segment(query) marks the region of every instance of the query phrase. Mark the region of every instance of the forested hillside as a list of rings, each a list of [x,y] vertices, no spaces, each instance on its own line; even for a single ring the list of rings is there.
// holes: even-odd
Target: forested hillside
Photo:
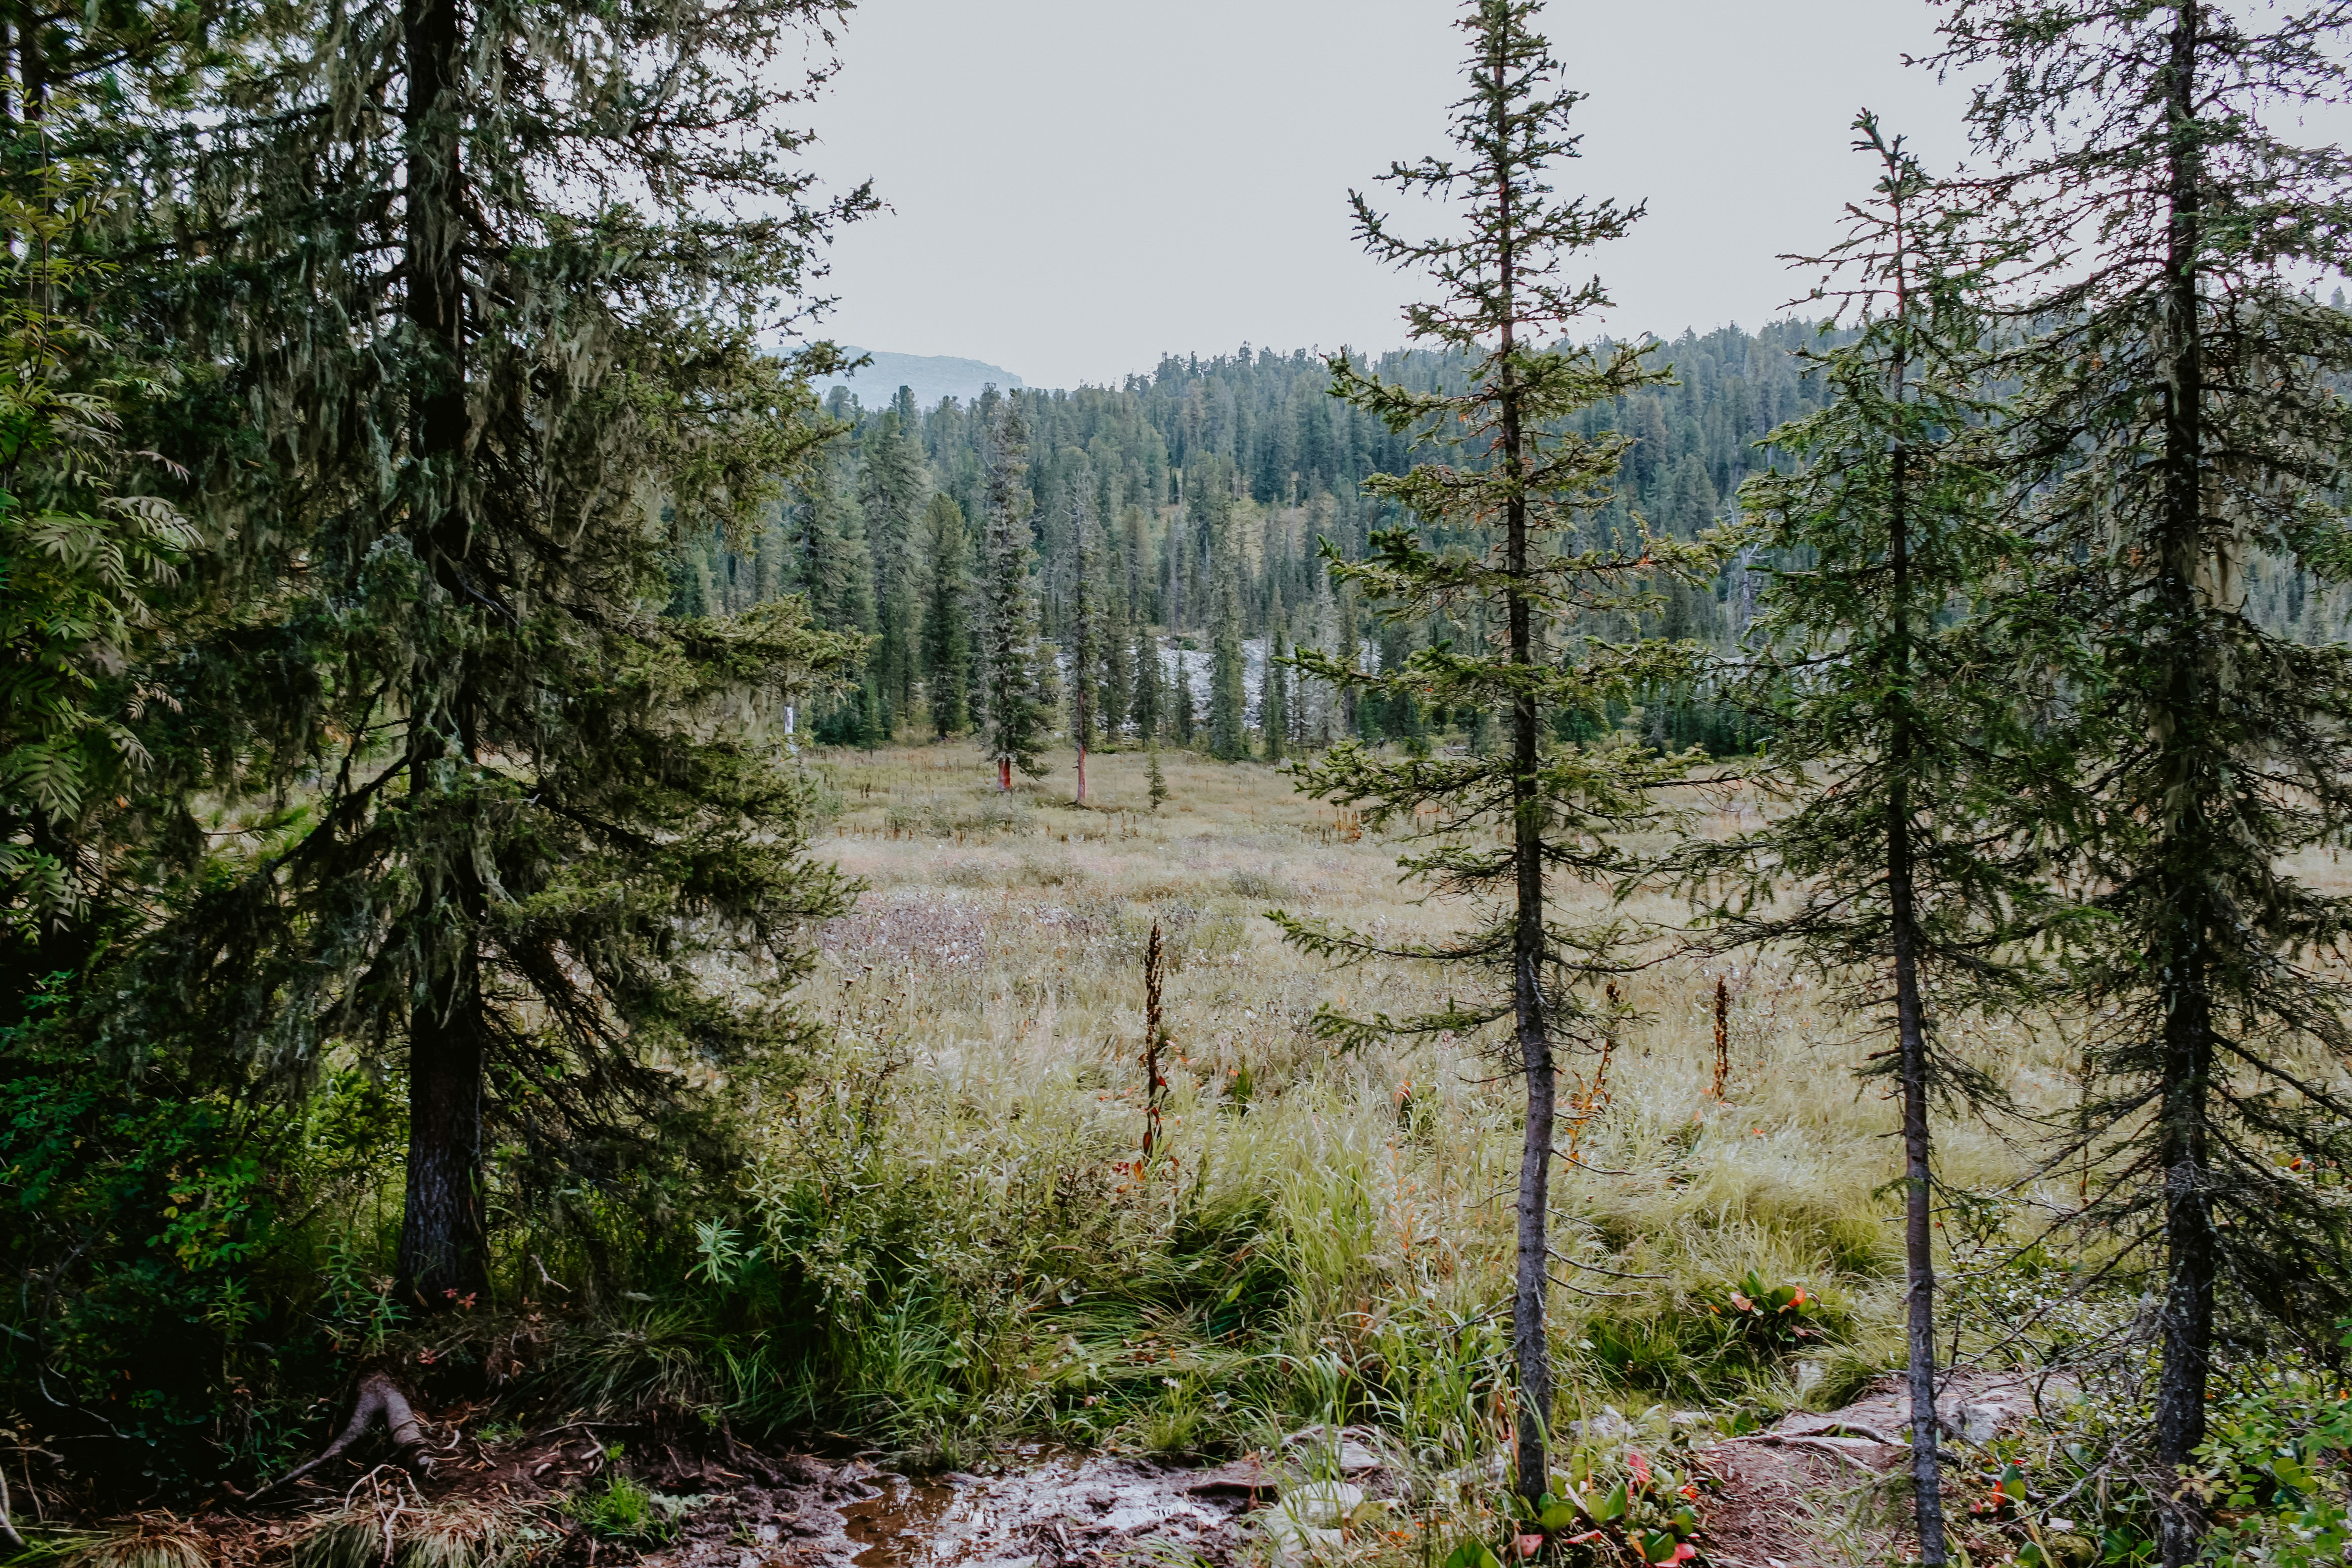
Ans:
[[[1328,363],[1303,351],[1255,353],[1245,347],[1231,356],[1167,360],[1120,387],[1003,394],[1028,430],[1037,594],[1045,636],[1067,647],[1084,531],[1115,634],[1106,637],[1097,683],[1118,695],[1095,705],[1104,739],[1189,741],[1209,722],[1209,658],[1231,578],[1233,632],[1248,644],[1249,725],[1263,729],[1261,666],[1268,638],[1335,648],[1362,642],[1368,658],[1391,662],[1444,628],[1389,622],[1330,589],[1320,563],[1321,541],[1360,559],[1373,530],[1395,519],[1362,491],[1366,477],[1403,472],[1420,457],[1410,439],[1331,395]],[[949,612],[961,591],[937,544],[936,497],[967,521],[982,514],[984,408],[954,403],[867,409],[837,390],[826,406],[843,434],[747,550],[715,537],[679,556],[675,612],[736,610],[783,594],[806,594],[820,625],[878,638],[866,716],[837,709],[823,721],[827,738],[885,737],[937,720],[925,698],[940,669],[925,657],[924,615]],[[1752,334],[1730,328],[1655,345],[1673,384],[1586,413],[1583,431],[1632,436],[1621,500],[1602,516],[1629,535],[1636,519],[1664,536],[1688,541],[1725,517],[1739,483],[1772,458],[1763,437],[1783,421],[1814,411],[1821,395],[1801,354],[1836,340],[1794,321]],[[1652,619],[1668,634],[1728,646],[1752,609],[1753,587],[1742,561],[1728,562],[1711,595],[1676,589]],[[1326,743],[1341,731],[1419,740],[1436,716],[1375,706],[1335,714],[1328,692],[1291,705],[1284,744]],[[1133,675],[1139,634],[1170,659],[1183,651],[1199,715],[1171,698],[1139,723]],[[1459,386],[1460,359],[1420,350],[1381,356],[1381,373],[1419,389]],[[1699,738],[1738,743],[1737,732],[1717,728]]]
[[[1336,649],[1360,643],[1367,660],[1388,664],[1455,627],[1388,620],[1329,587],[1320,563],[1322,541],[1354,561],[1396,513],[1364,493],[1366,478],[1403,473],[1427,454],[1404,435],[1332,395],[1328,364],[1318,354],[1244,349],[1229,356],[1171,358],[1118,387],[1002,394],[1028,430],[1035,590],[1045,637],[1067,648],[1085,528],[1098,597],[1118,626],[1104,642],[1093,713],[1102,742],[1189,742],[1208,724],[1210,642],[1219,631],[1221,582],[1233,578],[1236,634],[1246,643],[1248,724],[1263,731],[1263,663],[1273,639]],[[866,693],[818,714],[821,738],[846,742],[962,727],[926,700],[937,682],[970,682],[971,668],[940,622],[963,618],[967,565],[940,545],[944,499],[968,530],[983,510],[985,409],[950,399],[923,409],[903,396],[875,409],[836,388],[825,405],[837,431],[819,462],[741,548],[713,533],[677,554],[673,614],[733,613],[784,595],[805,595],[819,626],[877,637]],[[1682,542],[1737,515],[1739,486],[1786,459],[1767,439],[1774,429],[1818,412],[1828,392],[1813,363],[1852,334],[1792,319],[1750,332],[1735,328],[1648,342],[1671,383],[1583,411],[1575,426],[1586,437],[1629,437],[1619,489],[1596,521],[1627,537],[1640,525]],[[1668,584],[1646,627],[1729,651],[1738,647],[1771,557],[1751,550],[1725,558],[1709,592]],[[1289,704],[1276,748],[1328,743],[1342,732],[1415,741],[1473,719],[1358,703],[1343,713],[1319,688]],[[2248,576],[2259,615],[2309,639],[2337,635],[2346,607],[2304,568],[2256,560]],[[1741,751],[1759,738],[1754,723],[1689,692],[1657,694],[1650,731],[1660,742]],[[1414,389],[1459,389],[1463,358],[1418,349],[1376,356],[1379,374]],[[1134,685],[1139,635],[1167,662],[1182,651],[1193,704],[1176,702],[1174,663],[1161,671],[1170,696],[1139,702]],[[967,696],[948,701],[950,714],[970,712]]]

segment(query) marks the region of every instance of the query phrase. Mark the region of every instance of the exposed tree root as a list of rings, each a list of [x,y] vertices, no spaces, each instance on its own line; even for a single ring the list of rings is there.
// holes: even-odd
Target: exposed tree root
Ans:
[[[424,1429],[404,1393],[383,1373],[373,1373],[361,1382],[353,1412],[341,1434],[315,1458],[256,1489],[245,1499],[251,1502],[289,1486],[341,1455],[381,1422],[393,1440],[399,1464],[421,1473],[426,1466]]]
[[[21,1552],[26,1549],[26,1543],[13,1525],[10,1516],[10,1500],[5,1474],[0,1474],[0,1546],[13,1552]]]

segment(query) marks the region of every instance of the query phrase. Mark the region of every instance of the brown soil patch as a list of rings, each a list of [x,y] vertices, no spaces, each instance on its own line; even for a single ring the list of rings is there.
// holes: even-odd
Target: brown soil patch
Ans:
[[[1864,1397],[1832,1413],[1792,1413],[1762,1434],[1720,1441],[1703,1451],[1703,1461],[1722,1481],[1706,1515],[1707,1556],[1719,1568],[1840,1568],[1855,1561],[1907,1560],[1916,1545],[1907,1523],[1908,1507],[1858,1509],[1870,1489],[1904,1473],[1909,1462],[1910,1403],[1899,1378],[1882,1379]],[[1937,1417],[1947,1454],[2021,1426],[2034,1418],[2036,1391],[2031,1380],[2011,1373],[1956,1371],[1938,1380]],[[1944,1469],[1946,1521],[1957,1540],[1968,1530],[1966,1506],[1948,1462]]]
[[[340,1463],[256,1504],[226,1499],[185,1520],[151,1515],[155,1528],[188,1540],[216,1568],[289,1568],[304,1532],[336,1513],[378,1513],[390,1530],[424,1513],[525,1511],[553,1541],[535,1560],[563,1568],[1092,1568],[1141,1554],[1219,1567],[1239,1561],[1244,1514],[1268,1497],[1231,1484],[1228,1474],[1115,1455],[1079,1456],[1029,1448],[996,1475],[951,1473],[919,1479],[878,1468],[863,1459],[766,1453],[726,1439],[654,1426],[570,1425],[493,1447],[462,1436],[462,1427],[431,1423],[433,1466],[421,1479],[387,1464]],[[558,1506],[565,1493],[601,1490],[615,1469],[664,1498],[688,1500],[668,1540],[645,1548],[599,1540]]]

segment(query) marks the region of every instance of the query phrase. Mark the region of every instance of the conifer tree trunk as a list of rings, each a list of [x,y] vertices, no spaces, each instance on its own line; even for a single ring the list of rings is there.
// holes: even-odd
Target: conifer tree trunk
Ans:
[[[404,1213],[397,1263],[400,1297],[434,1309],[474,1297],[487,1289],[487,1261],[479,1168],[484,1051],[478,969],[469,952],[434,975],[425,995],[412,1007],[410,1025],[409,1136]]]
[[[431,1308],[476,1295],[487,1289],[487,1259],[478,1171],[485,1047],[482,994],[474,933],[482,911],[482,889],[472,856],[461,853],[422,868],[425,889],[412,941],[417,963],[409,1016],[409,1151],[396,1279],[402,1297]],[[446,610],[467,601],[466,520],[455,499],[467,435],[461,255],[457,76],[460,39],[457,0],[409,0],[403,17],[407,75],[406,315],[420,339],[434,345],[413,394],[410,459],[415,471],[412,545],[436,582]],[[476,727],[468,671],[421,667],[413,673],[407,764],[410,810],[443,810],[434,775],[454,737],[468,763],[475,761]]]
[[[2086,944],[2078,974],[2095,1022],[2077,1127],[2087,1225],[2155,1252],[2157,1555],[2169,1568],[2196,1560],[2210,1524],[2206,1500],[2181,1489],[2206,1432],[2218,1286],[2234,1279],[2231,1304],[2314,1357],[2327,1352],[2313,1330],[2346,1313],[2352,1245],[2335,1199],[2274,1173],[2344,1164],[2341,1113],[2318,1110],[2305,1050],[2341,1073],[2352,993],[2325,953],[2342,927],[2335,902],[2294,864],[2303,851],[2342,843],[2352,811],[2352,696],[2336,647],[2317,654],[2247,605],[2238,553],[2334,575],[2346,536],[2343,364],[2352,361],[2352,322],[2312,299],[2312,279],[2352,266],[2340,213],[2351,190],[2340,149],[2303,106],[2342,103],[2352,88],[2352,11],[2176,0],[2147,6],[2048,5],[2038,0],[1951,0],[1943,64],[1987,68],[1970,110],[2000,233],[2042,253],[2071,252],[2067,279],[2021,293],[2012,310],[2034,335],[2008,362],[2025,374],[2017,492],[2047,534],[2050,581],[2079,568],[2097,669],[2071,688],[2108,692],[2062,732],[2088,781],[2089,808],[2069,807],[2097,903],[2123,914],[2111,941]]]
[[[1526,1079],[1527,1109],[1517,1205],[1517,1267],[1513,1337],[1519,1387],[1517,1435],[1517,1488],[1523,1498],[1538,1498],[1549,1490],[1547,1448],[1554,1391],[1547,1333],[1549,1168],[1554,1134],[1556,1075],[1540,989],[1545,956],[1543,851],[1545,803],[1538,778],[1539,723],[1533,683],[1522,683],[1514,700],[1512,798],[1516,884],[1513,965],[1514,1032]],[[1496,169],[1500,376],[1497,392],[1501,455],[1511,479],[1505,504],[1509,663],[1523,668],[1535,663],[1531,605],[1521,585],[1530,566],[1520,392],[1511,357],[1515,348],[1513,189],[1509,170]],[[1509,146],[1504,65],[1498,58],[1494,67],[1495,135],[1498,149]]]
[[[2158,1460],[2174,1477],[2185,1472],[2203,1438],[2215,1283],[2215,1239],[2206,1191],[2208,1097],[2213,1064],[2212,1005],[2207,931],[2217,911],[2209,909],[2207,804],[2223,788],[2204,735],[2210,702],[2206,605],[2202,601],[2203,374],[2198,278],[2202,177],[2196,138],[2199,0],[2181,0],[2174,15],[2167,98],[2169,228],[2163,276],[2170,364],[2163,427],[2162,564],[2158,587],[2168,643],[2153,652],[2164,662],[2159,735],[2167,801],[2174,804],[2156,867],[2165,922],[2157,926],[2149,968],[2161,978],[2159,1145],[2168,1258],[2157,1416]],[[2193,1493],[2159,1499],[2159,1547],[2165,1568],[2181,1568],[2198,1554],[2205,1521]]]
[[[1906,1172],[1906,1349],[1915,1521],[1923,1568],[1941,1568],[1948,1552],[1941,1505],[1935,1363],[1931,1142],[1928,1124],[1927,1047],[1918,978],[1918,948],[1908,773],[1914,761],[1915,739],[1908,718],[1910,556],[1905,447],[1899,434],[1891,452],[1889,500],[1889,556],[1895,722],[1892,728],[1886,828],[1890,932],[1895,980]],[[1891,369],[1895,400],[1902,401],[1906,363],[1899,346]]]
[[[1592,518],[1607,505],[1629,444],[1580,434],[1585,412],[1664,380],[1644,346],[1563,347],[1577,319],[1608,303],[1598,281],[1562,282],[1569,256],[1625,233],[1641,210],[1582,197],[1554,199],[1550,167],[1577,154],[1567,117],[1582,95],[1558,86],[1560,65],[1531,26],[1536,0],[1465,0],[1458,25],[1472,39],[1469,95],[1454,106],[1451,138],[1465,157],[1392,163],[1387,182],[1462,204],[1462,230],[1445,238],[1404,238],[1360,193],[1350,193],[1360,236],[1375,257],[1428,270],[1441,297],[1408,309],[1413,332],[1466,358],[1471,374],[1465,391],[1432,401],[1335,356],[1334,390],[1402,437],[1464,449],[1466,463],[1423,464],[1364,486],[1433,526],[1476,531],[1476,551],[1430,543],[1414,525],[1373,528],[1352,562],[1328,541],[1322,553],[1339,593],[1337,649],[1294,653],[1290,667],[1338,692],[1370,691],[1402,733],[1413,733],[1418,705],[1507,712],[1508,749],[1435,784],[1419,758],[1391,762],[1366,746],[1341,744],[1297,773],[1310,794],[1399,816],[1437,808],[1436,836],[1458,836],[1459,845],[1402,862],[1444,896],[1475,898],[1483,917],[1477,930],[1410,951],[1483,975],[1478,996],[1409,1020],[1325,1017],[1320,1026],[1335,1037],[1507,1027],[1505,1055],[1525,1078],[1526,1111],[1517,1195],[1512,1333],[1517,1390],[1509,1484],[1528,1502],[1553,1491],[1548,1463],[1556,1389],[1547,1331],[1549,1173],[1556,1123],[1556,1018],[1580,1014],[1573,990],[1617,970],[1621,923],[1579,924],[1554,948],[1546,900],[1549,874],[1593,885],[1629,868],[1612,839],[1660,817],[1654,793],[1688,763],[1603,746],[1547,759],[1548,714],[1592,712],[1622,692],[1688,679],[1691,650],[1650,639],[1584,641],[1578,659],[1554,659],[1549,627],[1584,621],[1615,626],[1648,581],[1679,581],[1705,572],[1706,549],[1645,535],[1635,549],[1592,548]],[[1275,912],[1290,941],[1333,956],[1394,955],[1393,944]],[[1417,647],[1392,628],[1439,609],[1456,626],[1498,625],[1493,644]],[[1376,669],[1362,669],[1352,602],[1359,584],[1384,625]]]

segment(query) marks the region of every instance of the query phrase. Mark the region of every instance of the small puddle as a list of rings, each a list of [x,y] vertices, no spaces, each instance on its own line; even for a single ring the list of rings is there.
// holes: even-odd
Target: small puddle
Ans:
[[[1030,1568],[1067,1563],[1083,1552],[1155,1538],[1215,1563],[1230,1559],[1231,1522],[1246,1506],[1238,1499],[1198,1497],[1188,1490],[1198,1471],[1099,1456],[1054,1455],[992,1477],[951,1473],[918,1481],[892,1473],[858,1477],[881,1495],[834,1505],[854,1568]]]
[[[851,1559],[860,1568],[928,1568],[942,1561],[937,1552],[942,1542],[941,1525],[959,1500],[958,1488],[945,1483],[917,1483],[894,1476],[874,1478],[874,1483],[885,1489],[882,1496],[840,1506],[845,1532],[858,1548]]]

